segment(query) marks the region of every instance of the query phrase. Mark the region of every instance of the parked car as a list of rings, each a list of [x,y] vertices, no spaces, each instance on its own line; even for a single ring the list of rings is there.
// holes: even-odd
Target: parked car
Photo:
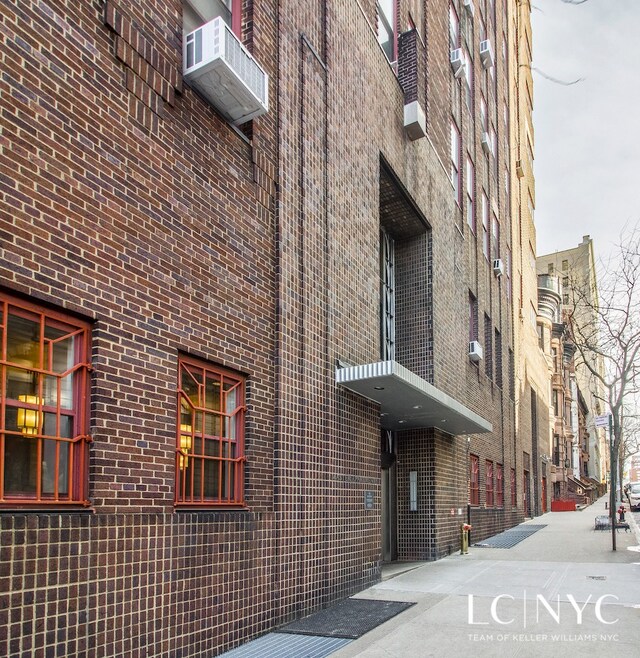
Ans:
[[[632,483],[627,491],[627,495],[630,507],[632,511],[635,509],[640,509],[640,483]]]

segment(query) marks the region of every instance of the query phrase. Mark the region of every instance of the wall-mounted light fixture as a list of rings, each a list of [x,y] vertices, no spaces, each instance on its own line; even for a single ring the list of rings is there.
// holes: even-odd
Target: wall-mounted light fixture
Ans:
[[[192,447],[192,426],[189,424],[180,424],[180,445],[179,466],[182,471],[188,466],[188,454]]]
[[[42,425],[42,414],[38,409],[19,407],[17,411],[17,425],[24,435],[31,436],[40,433]],[[19,395],[18,400],[23,403],[35,406],[40,406],[40,397],[32,395]]]

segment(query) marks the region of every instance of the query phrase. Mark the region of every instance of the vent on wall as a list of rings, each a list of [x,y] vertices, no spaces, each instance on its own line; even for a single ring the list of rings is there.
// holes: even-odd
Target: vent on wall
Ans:
[[[238,125],[268,112],[268,76],[242,44],[221,17],[218,17],[185,36],[183,50],[183,64],[185,81],[200,92],[214,107],[233,124]]]

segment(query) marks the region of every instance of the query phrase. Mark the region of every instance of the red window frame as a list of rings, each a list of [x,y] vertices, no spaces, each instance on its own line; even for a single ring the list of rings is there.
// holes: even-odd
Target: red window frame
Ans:
[[[479,457],[472,454],[470,457],[470,476],[469,499],[470,505],[479,505],[480,501],[479,476]]]
[[[486,460],[486,477],[485,482],[486,504],[487,507],[494,507],[494,481],[493,462],[489,460]]]
[[[232,30],[238,38],[242,40],[242,0],[232,0],[232,10],[231,8],[232,16]]]
[[[89,420],[90,324],[65,314],[0,292],[0,508],[20,508],[74,506],[88,506],[88,445],[91,441],[88,431]],[[9,353],[9,345],[16,346],[11,340],[11,318],[34,323],[33,338],[23,343],[24,354],[19,358]],[[55,351],[65,340],[73,340],[72,365],[61,372],[54,364]],[[8,397],[11,386],[24,392],[16,398]],[[14,475],[19,460],[23,477]],[[65,395],[70,395],[70,405],[62,403]]]
[[[511,468],[511,476],[510,480],[511,494],[511,505],[514,509],[517,505],[516,486],[516,473],[514,468]]]
[[[500,508],[504,507],[504,483],[503,464],[496,464],[495,496],[496,498],[496,506]]]
[[[176,423],[175,506],[202,507],[244,507],[245,446],[244,425],[246,376],[202,360],[182,355],[179,359],[178,370],[177,417]]]

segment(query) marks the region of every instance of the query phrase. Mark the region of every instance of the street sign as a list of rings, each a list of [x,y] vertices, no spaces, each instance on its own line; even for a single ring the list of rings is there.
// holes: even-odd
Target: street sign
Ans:
[[[597,415],[594,419],[595,425],[597,427],[608,427],[609,425],[609,414],[598,416]]]

